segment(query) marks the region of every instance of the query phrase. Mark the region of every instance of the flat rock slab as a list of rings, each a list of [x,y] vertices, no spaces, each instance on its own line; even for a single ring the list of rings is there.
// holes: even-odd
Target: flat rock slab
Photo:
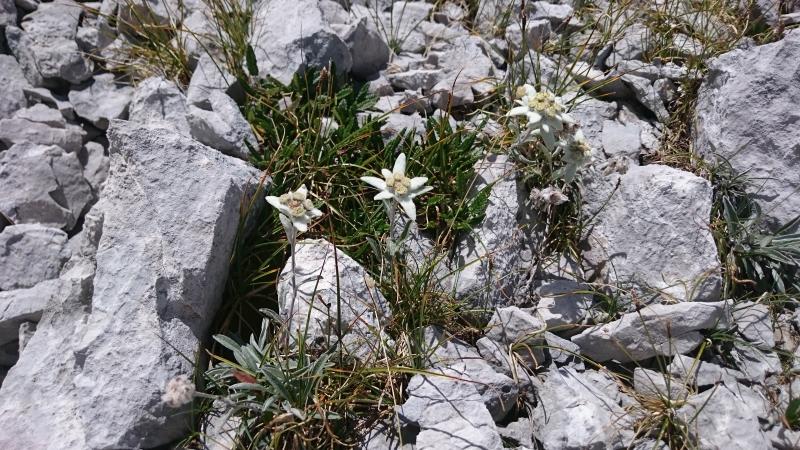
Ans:
[[[579,345],[583,354],[599,362],[614,360],[621,362],[637,361],[650,358],[658,355],[669,356],[688,353],[699,345],[705,338],[699,331],[726,327],[730,322],[730,302],[686,302],[669,305],[651,305],[636,312],[625,314],[618,320],[592,327],[577,335],[572,337],[572,341]]]
[[[712,188],[709,182],[690,173],[662,165],[632,166],[623,176],[612,175],[601,183],[612,186],[607,197],[595,200],[606,203],[602,207],[588,206],[588,210],[599,209],[598,214],[585,241],[589,248],[584,254],[586,262],[596,270],[596,274],[615,284],[632,288],[642,296],[649,298],[661,296],[680,301],[693,300],[713,301],[719,299],[721,280],[717,249],[709,226],[712,198]]]
[[[45,316],[16,366],[11,369],[0,391],[0,448],[152,448],[185,436],[188,429],[187,411],[170,409],[160,399],[167,380],[179,374],[192,374],[192,359],[219,304],[228,270],[229,259],[240,220],[240,207],[258,189],[260,173],[242,161],[222,155],[171,130],[116,121],[109,127],[111,170],[97,209],[104,214],[96,258],[96,274],[70,304],[59,305]]]
[[[800,102],[800,87],[797,80],[800,75],[800,30],[787,31],[784,38],[774,43],[731,51],[713,60],[709,65],[709,72],[698,93],[695,130],[695,149],[708,161],[727,160],[736,172],[745,174],[754,181],[751,192],[773,230],[800,214],[800,116],[797,106]]]

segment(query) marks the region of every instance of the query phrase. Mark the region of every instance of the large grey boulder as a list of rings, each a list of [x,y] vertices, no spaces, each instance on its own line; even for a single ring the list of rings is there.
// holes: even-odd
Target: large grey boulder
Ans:
[[[687,302],[668,305],[652,305],[624,315],[618,320],[588,328],[580,334],[572,337],[572,341],[579,345],[583,354],[599,362],[614,360],[621,362],[639,361],[659,355],[668,356],[688,353],[697,347],[705,338],[700,331],[726,327],[730,322],[730,302]]]
[[[0,192],[4,192],[0,199],[0,212],[15,224],[40,223],[67,230],[71,230],[87,207],[94,199],[91,188],[83,176],[81,165],[76,154],[66,152],[59,147],[28,144],[18,144],[0,154]]]
[[[21,109],[15,112],[12,118],[0,119],[0,141],[7,146],[24,143],[58,146],[69,152],[76,152],[80,149],[86,134],[84,130],[79,126],[68,123],[59,111],[48,107],[43,104],[37,104],[27,108]]]
[[[42,281],[58,277],[62,267],[69,258],[70,254],[66,247],[67,239],[66,233],[60,229],[33,224],[25,224],[5,227],[0,234],[0,291],[32,287]]]
[[[129,109],[129,121],[138,123],[169,128],[173,129],[186,136],[191,136],[191,129],[188,122],[188,111],[186,98],[177,85],[160,77],[152,77],[144,80],[135,87]]]
[[[189,105],[187,118],[192,136],[200,142],[231,156],[247,160],[251,156],[247,143],[255,148],[258,144],[249,124],[240,111],[234,100],[221,91],[211,91],[208,100],[210,111],[193,105]]]
[[[27,106],[26,98],[22,89],[30,86],[15,58],[9,55],[0,55],[0,119],[8,118],[12,116],[14,112]]]
[[[65,83],[79,84],[91,77],[94,67],[93,63],[78,47],[75,38],[82,9],[81,4],[68,0],[57,0],[52,2],[40,4],[35,11],[25,16],[21,25],[21,29],[10,26],[6,28],[6,37],[10,48],[19,62],[29,82],[35,86]]]
[[[341,334],[343,347],[352,355],[365,360],[377,355],[383,335],[382,329],[391,314],[386,300],[377,288],[375,282],[361,265],[326,240],[301,240],[295,245],[294,268],[291,259],[282,270],[278,284],[279,311],[284,317],[289,318],[290,339],[295,340],[301,332],[310,344],[318,345],[335,341]]]
[[[261,78],[270,76],[287,85],[294,75],[308,68],[322,68],[333,62],[338,72],[348,72],[352,66],[352,59],[348,47],[329,25],[318,2],[314,0],[276,0],[257,3],[252,19],[254,31],[250,38],[250,44],[253,48]]]
[[[482,189],[490,189],[484,220],[457,244],[455,257],[452,263],[454,272],[449,281],[456,297],[478,306],[506,305],[525,300],[525,295],[529,295],[525,286],[526,278],[531,267],[533,249],[528,227],[531,222],[528,209],[525,205],[526,196],[516,178],[517,174],[512,161],[505,155],[490,155],[476,165],[477,178],[474,188],[476,192]]]
[[[800,100],[800,90],[797,86],[797,78],[800,71],[800,30],[791,30],[782,40],[769,44],[734,50],[715,59],[710,63],[708,74],[699,91],[695,117],[695,150],[707,160],[714,162],[728,161],[736,172],[745,174],[754,181],[749,191],[761,208],[769,226],[774,229],[797,216],[800,209],[800,166],[796,163],[800,157],[800,114],[796,107]]]
[[[107,129],[110,120],[126,118],[133,91],[133,88],[126,84],[116,82],[114,74],[106,73],[96,75],[90,83],[78,89],[74,89],[69,92],[69,99],[72,104],[76,114],[92,123],[96,127],[103,130]]]
[[[626,425],[630,420],[627,412],[606,392],[585,375],[570,368],[560,368],[549,375],[544,383],[537,390],[539,402],[533,412],[534,436],[542,443],[544,450],[567,450],[624,448],[628,445],[630,438],[624,434]]]
[[[48,307],[36,333],[0,388],[0,448],[150,448],[167,444],[186,435],[188,408],[176,411],[160,401],[167,380],[177,375],[193,373],[192,361],[221,300],[230,256],[240,219],[240,207],[255,192],[261,175],[242,161],[228,157],[168,129],[115,121],[109,128],[111,172],[97,208],[103,215],[94,277],[77,284],[86,288],[68,301]],[[70,271],[79,271],[85,265],[78,265]]]
[[[402,405],[395,407],[402,422],[416,425],[421,430],[416,438],[416,448],[477,449],[502,449],[501,439],[491,415],[484,405],[481,396],[472,382],[459,380],[461,374],[447,369],[443,369],[431,374],[416,375],[410,380],[407,388],[408,400]]]
[[[708,181],[687,172],[661,165],[632,166],[624,175],[605,180],[604,184],[612,187],[609,198],[604,195],[592,198],[600,189],[594,189],[587,197],[592,204],[603,204],[585,240],[589,249],[584,253],[586,262],[596,270],[596,275],[608,279],[610,283],[631,287],[647,299],[663,296],[679,301],[696,300],[713,301],[719,299],[721,280],[717,250],[709,225],[711,212],[712,188]],[[614,179],[619,181],[614,191]]]

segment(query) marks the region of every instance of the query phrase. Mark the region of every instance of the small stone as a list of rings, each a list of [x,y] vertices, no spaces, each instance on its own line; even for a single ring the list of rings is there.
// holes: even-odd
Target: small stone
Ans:
[[[238,102],[243,99],[244,95],[241,87],[236,79],[227,70],[223,62],[215,61],[212,56],[205,53],[199,58],[196,68],[192,74],[186,94],[187,103],[206,109],[210,108],[209,98],[212,91],[220,91],[225,93]]]
[[[352,66],[351,71],[354,76],[362,79],[366,79],[385,67],[389,60],[391,52],[387,44],[386,44],[377,30],[367,25],[368,18],[362,18],[349,26],[347,31],[343,34],[342,39],[349,49],[352,61]]]
[[[442,71],[438,69],[415,69],[408,71],[387,74],[388,80],[395,89],[402,90],[420,90],[424,92],[432,89],[444,75]]]
[[[525,50],[532,50],[541,51],[543,46],[549,39],[552,31],[551,22],[547,19],[541,19],[537,20],[532,20],[527,22],[524,38]],[[522,49],[523,39],[523,34],[520,23],[512,23],[505,29],[505,38],[511,44],[511,48],[516,52]],[[517,56],[522,57],[526,53],[521,53]]]
[[[53,145],[58,146],[69,152],[76,152],[80,150],[86,133],[81,127],[66,123],[63,117],[58,111],[39,104],[30,108],[18,110],[12,118],[0,119],[0,142],[10,147],[16,144],[26,144]]]
[[[736,370],[720,366],[713,363],[682,355],[676,355],[668,368],[668,372],[677,378],[683,380],[690,385],[695,385],[699,388],[703,388],[721,383],[732,385],[739,381],[744,381],[748,378],[744,374]]]
[[[634,93],[638,101],[646,108],[652,112],[659,121],[666,122],[669,118],[669,114],[660,95],[649,79],[626,74],[620,77],[623,82],[627,84]]]
[[[683,382],[671,378],[669,374],[661,373],[651,370],[638,367],[634,369],[633,382],[636,393],[644,397],[652,399],[667,399],[672,402],[680,402],[686,399],[689,394],[687,387]]]
[[[747,301],[736,305],[733,309],[732,314],[739,333],[749,342],[753,345],[763,350],[770,350],[774,348],[776,344],[773,330],[772,317],[769,307],[764,304]]]
[[[536,309],[536,315],[544,320],[549,331],[558,332],[569,330],[582,323],[592,304],[593,294],[588,286],[582,283],[566,280],[553,280],[543,284],[534,292],[540,297]]]
[[[22,70],[14,57],[9,55],[0,55],[0,119],[10,118],[18,110],[24,108],[27,104],[23,89],[30,86]]]
[[[603,124],[602,139],[604,153],[609,157],[620,156],[624,156],[638,162],[642,146],[641,141],[641,129],[635,124],[622,124],[618,122],[606,120]]]
[[[558,31],[560,27],[564,25],[574,14],[574,9],[567,4],[553,4],[546,1],[537,1],[532,3],[528,6],[534,11],[530,17],[532,21],[544,19],[549,20],[554,29]]]

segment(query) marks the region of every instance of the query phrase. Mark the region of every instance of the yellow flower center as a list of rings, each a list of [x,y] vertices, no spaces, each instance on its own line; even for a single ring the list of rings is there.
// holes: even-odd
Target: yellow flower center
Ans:
[[[528,103],[529,108],[541,114],[551,117],[553,117],[562,112],[562,107],[558,103],[553,95],[547,92],[537,92],[534,96],[529,98]]]
[[[388,190],[394,192],[399,195],[403,195],[407,194],[411,183],[411,180],[402,173],[395,173],[385,178],[386,185]]]
[[[290,193],[280,196],[279,201],[289,209],[290,214],[294,217],[301,217],[305,215],[307,211],[314,210],[314,204],[301,193],[295,192],[294,193]]]

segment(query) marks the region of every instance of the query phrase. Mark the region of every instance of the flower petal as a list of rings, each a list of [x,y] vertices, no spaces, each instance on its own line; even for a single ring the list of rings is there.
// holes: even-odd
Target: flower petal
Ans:
[[[394,198],[394,195],[390,192],[386,191],[382,191],[378,193],[378,194],[374,196],[374,200],[388,200]]]
[[[266,196],[266,201],[272,206],[279,210],[281,210],[282,205],[280,202],[279,198],[275,196]]]
[[[531,85],[530,84],[526,84],[522,87],[525,89],[526,95],[526,96],[531,97],[533,97],[537,92],[535,88]]]
[[[406,166],[406,155],[402,152],[398,157],[394,165],[393,169],[393,173],[396,174],[405,174]]]
[[[408,197],[404,197],[399,199],[398,200],[399,204],[407,215],[411,220],[416,220],[416,207],[412,199]]]
[[[301,194],[303,197],[304,200],[307,197],[308,191],[305,185],[306,184],[302,184],[297,190],[296,192]]]
[[[419,189],[427,183],[428,179],[427,177],[415,177],[410,180],[409,190],[411,191],[415,191]]]
[[[416,191],[411,191],[408,196],[408,197],[413,198],[426,193],[432,190],[434,188],[431,186],[426,186]]]
[[[307,212],[313,218],[318,218],[322,216],[323,214],[321,210],[317,208],[315,208]]]
[[[529,123],[538,123],[538,122],[542,121],[542,115],[534,111],[529,111],[526,115],[528,119]]]
[[[386,190],[387,186],[385,181],[376,177],[366,176],[359,178],[363,181],[378,189],[382,190]]]
[[[507,114],[507,116],[516,116],[525,115],[529,112],[529,108],[525,106],[519,106],[511,109]]]
[[[540,134],[544,142],[548,149],[552,149],[555,147],[556,143],[554,135],[549,131],[546,132],[543,125],[542,129],[542,133]]]
[[[393,175],[392,172],[387,169],[383,168],[385,169],[381,169],[381,173],[384,178],[388,178]]]

